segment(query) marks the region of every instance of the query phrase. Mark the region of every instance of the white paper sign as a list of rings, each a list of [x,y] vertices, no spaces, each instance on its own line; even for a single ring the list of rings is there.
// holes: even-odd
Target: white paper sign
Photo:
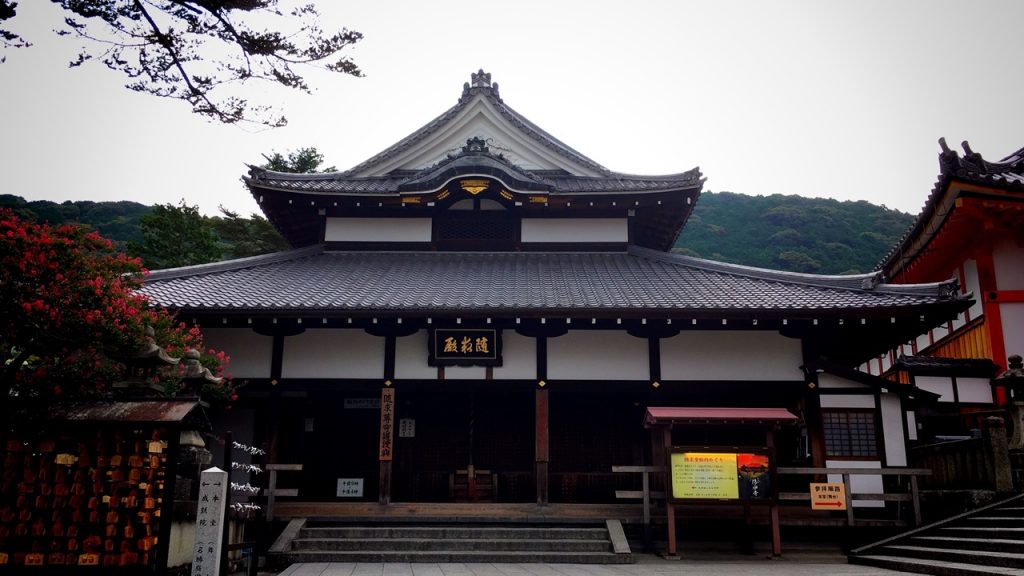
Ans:
[[[225,519],[225,510],[224,506],[229,482],[228,473],[216,467],[201,472],[197,516],[196,537],[191,576],[219,576],[223,543],[223,523]]]
[[[415,419],[407,418],[399,419],[399,437],[407,438],[411,438],[415,437],[416,425]]]
[[[363,478],[337,478],[337,497],[359,498],[363,496]]]

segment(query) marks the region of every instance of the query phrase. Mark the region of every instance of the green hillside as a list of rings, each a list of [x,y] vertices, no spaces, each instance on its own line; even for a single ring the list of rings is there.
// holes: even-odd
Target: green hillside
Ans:
[[[856,202],[782,195],[751,196],[727,192],[704,192],[699,198],[691,217],[677,240],[674,251],[710,259],[752,266],[824,274],[848,274],[872,271],[886,254],[899,240],[914,221],[914,216],[863,201]]]
[[[703,192],[691,217],[677,241],[674,250],[686,254],[745,265],[794,271],[835,274],[871,271],[914,221],[913,216],[863,201],[854,202],[792,196],[750,196],[726,192]],[[55,224],[76,222],[88,225],[122,246],[141,246],[144,241],[140,228],[140,218],[153,212],[153,207],[129,201],[111,202],[78,201],[74,202],[28,201],[18,196],[0,194],[0,208],[10,208],[23,217]],[[263,219],[205,217],[215,228],[225,256],[253,254],[285,246],[269,241],[251,247],[246,244],[253,236],[276,236]],[[260,224],[266,229],[245,227]],[[243,228],[231,231],[230,226]]]

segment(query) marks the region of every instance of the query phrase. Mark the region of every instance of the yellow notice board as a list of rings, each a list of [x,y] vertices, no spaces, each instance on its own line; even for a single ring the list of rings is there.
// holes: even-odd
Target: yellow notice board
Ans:
[[[672,495],[673,499],[739,499],[737,463],[737,455],[732,453],[682,452],[671,454],[671,473]]]

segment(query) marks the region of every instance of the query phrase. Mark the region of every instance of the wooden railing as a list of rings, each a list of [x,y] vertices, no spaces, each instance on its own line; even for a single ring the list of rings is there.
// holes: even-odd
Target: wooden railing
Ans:
[[[846,495],[846,519],[849,526],[856,525],[853,502],[857,500],[911,502],[915,525],[921,525],[919,485],[918,477],[931,475],[932,470],[921,468],[825,468],[781,467],[777,469],[777,475],[797,475],[808,476],[808,485],[816,477],[828,475],[841,475]],[[852,493],[850,477],[855,475],[861,475],[906,477],[908,481],[907,492],[865,493]],[[811,501],[811,493],[807,492],[780,492],[777,497],[781,501]]]

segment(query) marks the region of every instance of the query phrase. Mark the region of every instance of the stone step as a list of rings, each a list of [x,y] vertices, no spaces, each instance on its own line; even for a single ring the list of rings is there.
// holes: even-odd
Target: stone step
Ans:
[[[609,552],[613,550],[610,540],[558,539],[455,539],[409,538],[368,538],[352,539],[330,538],[298,538],[293,541],[293,549],[297,551],[354,551],[377,550],[406,551],[526,551],[549,552],[553,551],[566,552]]]
[[[607,540],[608,532],[606,528],[536,527],[451,526],[389,526],[339,526],[305,527],[300,533],[299,537],[316,539],[333,538],[381,538],[446,539],[450,538],[459,539],[475,538],[484,539],[529,539],[534,540],[545,539],[568,540],[572,539],[589,540]]]
[[[883,554],[856,555],[849,558],[850,563],[878,567],[897,571],[927,574],[939,576],[1020,576],[1021,570],[1014,568],[984,566],[955,562],[893,556]]]
[[[987,514],[984,516],[971,516],[963,520],[971,525],[982,525],[995,526],[1024,527],[1024,518],[1012,516],[1002,516]]]
[[[632,554],[599,553],[595,552],[526,552],[506,551],[502,552],[484,551],[427,551],[421,552],[385,550],[365,550],[361,551],[292,551],[282,555],[282,560],[287,563],[312,562],[360,562],[445,563],[557,563],[584,564],[624,564],[633,562]]]
[[[998,516],[1010,516],[1024,519],[1024,507],[1007,506],[992,509],[987,511],[985,515]]]
[[[999,538],[1000,532],[991,532],[991,537],[956,537],[933,535],[916,536],[910,539],[912,545],[931,547],[939,547],[947,549],[992,551],[999,552],[1024,553],[1024,540]]]
[[[939,528],[937,533],[942,536],[976,538],[994,538],[1020,540],[1024,540],[1024,527],[1001,527],[997,528],[978,526],[950,526]]]
[[[904,556],[914,558],[979,565],[1004,567],[1024,569],[1024,554],[1005,552],[997,552],[974,550],[949,549],[940,547],[901,545],[884,545],[879,553],[891,556]]]

